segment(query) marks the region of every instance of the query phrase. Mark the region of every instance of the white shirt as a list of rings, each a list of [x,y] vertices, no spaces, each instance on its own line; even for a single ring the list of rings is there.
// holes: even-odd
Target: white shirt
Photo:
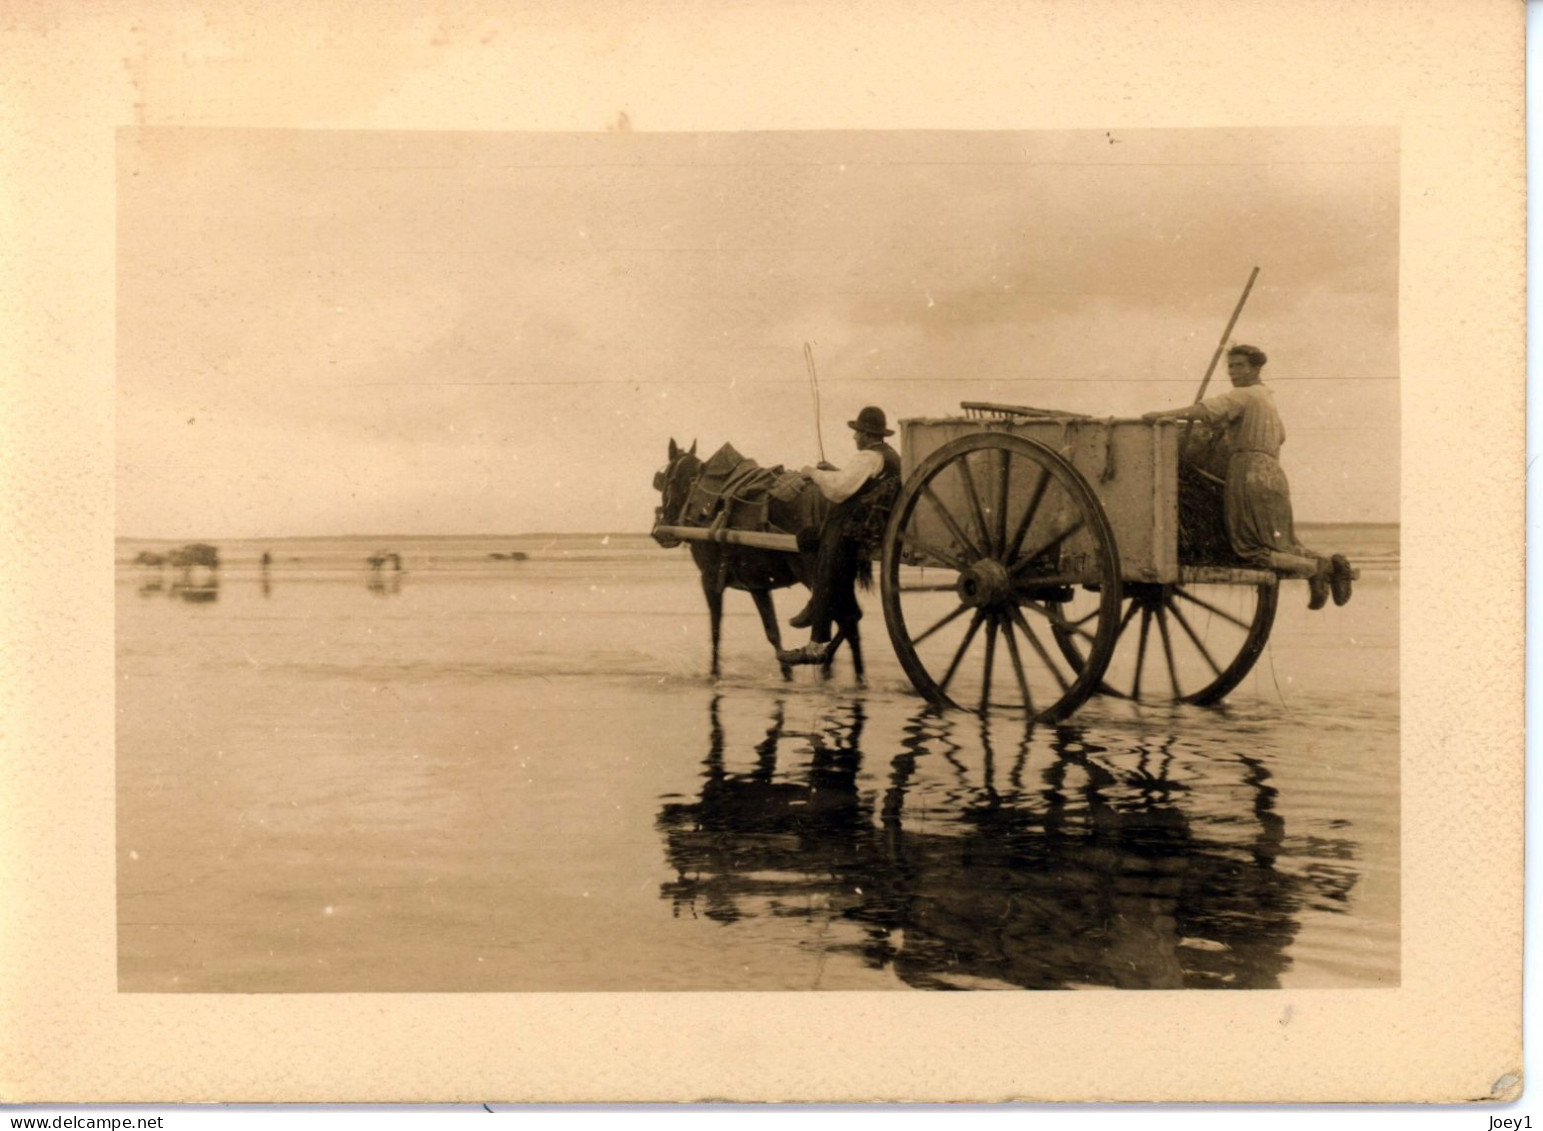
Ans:
[[[845,468],[830,471],[811,469],[808,473],[810,477],[819,487],[823,495],[832,503],[840,503],[854,494],[869,480],[883,472],[884,462],[882,454],[875,448],[860,450]]]

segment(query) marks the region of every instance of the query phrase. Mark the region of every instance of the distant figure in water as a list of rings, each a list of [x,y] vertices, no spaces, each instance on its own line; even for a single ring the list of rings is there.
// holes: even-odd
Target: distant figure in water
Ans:
[[[402,568],[400,555],[392,551],[380,550],[367,559],[371,572],[366,586],[370,591],[378,594],[393,595],[400,592]],[[384,574],[384,569],[388,564],[392,571],[389,581]]]
[[[1309,578],[1311,610],[1322,609],[1331,595],[1336,605],[1344,605],[1351,598],[1353,573],[1349,561],[1338,553],[1329,558],[1302,545],[1296,538],[1289,485],[1277,458],[1286,435],[1270,389],[1262,385],[1261,370],[1268,360],[1263,351],[1245,344],[1228,350],[1228,370],[1233,389],[1181,408],[1145,413],[1143,421],[1168,419],[1198,421],[1223,431],[1228,459],[1224,488],[1223,517],[1229,543],[1235,555],[1243,561],[1288,575]]]

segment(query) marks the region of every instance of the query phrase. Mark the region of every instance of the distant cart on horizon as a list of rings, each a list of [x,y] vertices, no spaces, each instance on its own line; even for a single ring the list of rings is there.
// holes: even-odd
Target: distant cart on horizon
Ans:
[[[963,415],[900,421],[903,482],[883,538],[880,590],[885,623],[898,660],[917,691],[938,706],[977,710],[1018,709],[1041,721],[1065,720],[1095,694],[1138,700],[1215,705],[1241,684],[1270,639],[1282,575],[1235,560],[1222,530],[1220,479],[1205,467],[1210,432],[1201,424],[1086,415],[982,402],[963,402]],[[797,553],[793,533],[671,525],[656,530],[686,541],[712,541]]]

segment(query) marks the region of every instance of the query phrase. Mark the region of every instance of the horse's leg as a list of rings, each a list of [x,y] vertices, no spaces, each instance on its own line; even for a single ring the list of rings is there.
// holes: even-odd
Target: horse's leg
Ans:
[[[859,627],[858,622],[854,620],[842,629],[842,633],[846,638],[851,654],[856,683],[860,686],[865,686],[865,672],[863,660]]]
[[[780,630],[777,620],[773,596],[771,590],[755,589],[750,591],[761,619],[766,637],[773,647],[774,651],[781,652]],[[791,668],[788,664],[778,662],[784,681],[791,680],[792,676]]]
[[[829,642],[822,660],[819,666],[819,676],[822,681],[828,681],[832,674],[831,669],[836,653],[841,645],[847,641],[847,624],[838,624],[836,632]]]
[[[719,583],[718,572],[715,570],[703,573],[702,578],[703,591],[708,605],[711,639],[711,678],[715,681],[720,678],[720,641],[723,595],[723,590]]]

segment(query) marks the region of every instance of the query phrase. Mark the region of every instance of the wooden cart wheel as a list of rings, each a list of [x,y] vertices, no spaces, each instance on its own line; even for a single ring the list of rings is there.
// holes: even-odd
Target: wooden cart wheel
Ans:
[[[903,486],[894,506],[884,539],[881,590],[886,625],[900,663],[919,692],[935,704],[976,709],[1017,708],[1042,721],[1065,719],[1095,691],[1118,637],[1121,591],[1114,534],[1095,493],[1069,462],[1040,442],[1005,433],[982,432],[957,439],[930,455]],[[1061,605],[1080,593],[1086,595],[1093,611],[1079,625],[1063,627],[1085,644],[1075,666],[1049,642],[1062,622]]]
[[[1219,702],[1240,684],[1254,665],[1267,642],[1277,608],[1277,584],[1126,584],[1116,646],[1106,664],[1098,693],[1124,698],[1209,705]],[[1053,632],[1064,658],[1080,671],[1088,649],[1074,628],[1103,614],[1102,610],[1076,597],[1060,606],[1062,623]]]

